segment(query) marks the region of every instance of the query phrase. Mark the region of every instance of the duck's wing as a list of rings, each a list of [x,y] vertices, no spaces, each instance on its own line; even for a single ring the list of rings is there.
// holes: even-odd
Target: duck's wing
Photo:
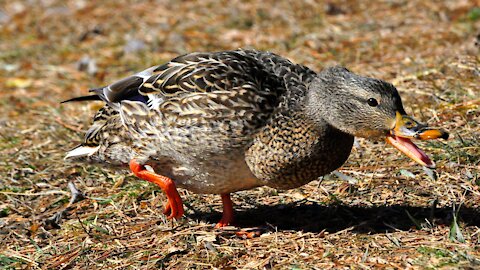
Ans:
[[[274,74],[270,74],[256,59],[243,50],[209,53],[192,53],[178,57],[163,65],[152,67],[107,86],[90,90],[95,93],[110,106],[118,110],[125,125],[140,133],[144,133],[140,127],[139,121],[156,112],[160,112],[164,120],[176,125],[194,125],[200,122],[217,121],[230,121],[241,120],[252,129],[262,124],[273,111],[286,89],[284,83]],[[87,97],[82,100],[90,99]]]
[[[178,57],[167,64],[157,68],[158,75],[152,77],[139,89],[140,93],[149,96],[149,104],[153,110],[158,103],[158,109],[169,122],[174,122],[178,125],[212,121],[233,120],[243,121],[252,128],[261,124],[271,114],[278,103],[280,97],[285,91],[284,85],[278,78],[267,73],[255,59],[239,51],[230,51],[217,53],[196,53]]]
[[[163,65],[154,66],[103,87],[91,89],[90,92],[95,92],[95,95],[73,98],[64,102],[74,101],[95,100],[101,99],[109,103],[118,103],[125,100],[141,101],[147,103],[149,100],[149,95],[158,95],[165,99],[182,95],[187,95],[191,93],[206,93],[220,91],[231,91],[236,86],[246,81],[255,79],[252,73],[261,70],[256,60],[241,51],[227,51],[223,52],[203,53],[192,53],[180,56]]]
[[[280,106],[285,107],[300,100],[310,79],[316,74],[307,68],[293,63],[286,59],[272,53],[249,50],[238,50],[212,53],[193,53],[180,56],[163,65],[154,66],[107,86],[90,90],[119,113],[121,121],[129,130],[142,135],[152,135],[157,132],[152,124],[152,118],[171,127],[200,126],[222,126],[227,129],[235,126],[236,137],[247,136],[262,126]],[[86,100],[97,98],[93,96],[82,99]]]
[[[188,106],[189,101],[196,100],[203,94],[207,97],[204,101],[209,101],[210,105],[215,97],[222,96],[222,100],[228,99],[233,102],[232,98],[233,92],[240,94],[247,92],[257,97],[254,102],[259,104],[262,111],[269,111],[279,103],[278,97],[294,99],[298,99],[316,73],[305,67],[294,64],[288,60],[272,53],[253,50],[245,50],[241,50],[206,53],[192,53],[180,56],[163,65],[154,66],[137,73],[106,86],[89,90],[94,93],[94,95],[70,99],[64,102],[72,101],[95,100],[102,99],[114,108],[118,108],[118,104],[124,101],[135,101],[145,103],[152,109],[159,109],[159,105],[165,102],[167,106],[169,100],[176,102],[182,102]]]

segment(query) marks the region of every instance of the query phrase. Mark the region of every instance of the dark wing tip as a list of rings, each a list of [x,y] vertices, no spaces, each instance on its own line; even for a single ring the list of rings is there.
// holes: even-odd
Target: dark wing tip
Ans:
[[[69,102],[73,102],[88,101],[98,101],[102,99],[97,95],[90,95],[88,96],[82,96],[73,98],[60,102],[61,104]]]
[[[134,75],[129,77],[128,77],[118,81],[110,85],[104,90],[102,89],[103,93],[108,101],[113,102],[119,102],[123,100],[129,99],[129,97],[138,95],[138,89],[144,82],[143,78]],[[93,90],[96,92],[97,90]]]

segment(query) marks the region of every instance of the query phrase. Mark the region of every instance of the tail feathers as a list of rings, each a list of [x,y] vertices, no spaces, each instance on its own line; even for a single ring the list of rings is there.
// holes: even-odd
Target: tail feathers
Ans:
[[[101,146],[90,146],[80,145],[68,152],[64,159],[70,159],[86,157],[90,156],[96,153],[100,147]]]
[[[110,102],[108,98],[105,95],[104,90],[108,88],[109,87],[101,87],[99,88],[94,88],[89,90],[89,92],[93,93],[92,95],[82,96],[69,99],[61,102],[62,103],[72,102],[91,101],[102,101],[106,103],[108,105],[118,111],[119,105],[120,104],[116,103]]]
[[[124,100],[139,101],[143,103],[147,104],[148,98],[137,91],[143,82],[142,79],[134,76],[132,76],[118,82],[108,86],[104,87],[90,89],[89,92],[94,93],[93,95],[82,96],[69,99],[61,102],[62,103],[72,102],[87,101],[103,101],[114,108],[118,108],[118,103]]]

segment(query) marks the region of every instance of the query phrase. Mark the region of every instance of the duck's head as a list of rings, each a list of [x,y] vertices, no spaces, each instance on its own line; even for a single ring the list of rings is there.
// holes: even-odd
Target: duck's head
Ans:
[[[334,127],[344,132],[355,136],[369,138],[378,138],[383,137],[396,148],[423,166],[435,167],[435,163],[429,159],[427,155],[410,140],[417,139],[424,140],[441,138],[448,139],[448,133],[442,130],[431,128],[418,122],[406,114],[400,97],[396,88],[391,84],[381,80],[359,76],[342,67],[332,67],[320,72],[310,85],[306,99],[306,111],[314,121],[320,119],[324,120]]]

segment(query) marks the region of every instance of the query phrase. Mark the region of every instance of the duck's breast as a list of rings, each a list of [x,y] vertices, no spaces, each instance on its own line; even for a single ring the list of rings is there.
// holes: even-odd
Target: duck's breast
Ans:
[[[327,124],[314,124],[301,113],[288,113],[276,115],[272,120],[255,138],[253,143],[246,153],[246,161],[254,175],[265,185],[280,189],[289,189],[298,187],[316,179],[338,168],[348,159],[353,143],[353,136],[342,132]]]

